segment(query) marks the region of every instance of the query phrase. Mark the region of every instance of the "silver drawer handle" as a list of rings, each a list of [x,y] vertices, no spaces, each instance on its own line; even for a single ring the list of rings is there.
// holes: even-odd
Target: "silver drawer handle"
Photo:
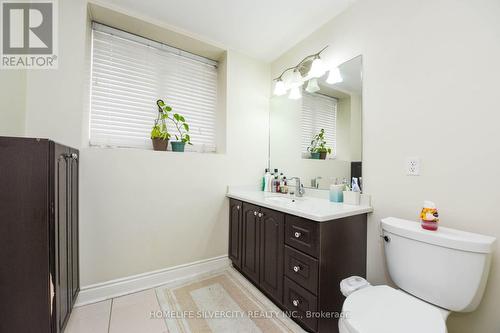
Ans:
[[[300,232],[295,232],[294,234],[295,238],[300,238],[301,234]]]
[[[297,300],[293,300],[292,302],[293,306],[298,307],[299,303],[299,301]]]
[[[240,206],[238,205],[236,206],[237,210],[240,210]]]
[[[258,211],[254,211],[254,216],[257,216],[258,213],[256,212]]]
[[[263,215],[264,214],[260,213],[259,212],[258,217],[262,217]]]
[[[300,271],[300,266],[294,266],[293,268],[294,272],[296,272]]]

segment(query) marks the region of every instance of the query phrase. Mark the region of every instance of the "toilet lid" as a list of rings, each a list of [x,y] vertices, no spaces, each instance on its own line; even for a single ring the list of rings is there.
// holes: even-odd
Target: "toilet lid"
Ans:
[[[401,291],[392,288],[388,286],[374,286],[359,290],[348,296],[343,305],[344,322],[351,333],[423,333],[421,332],[443,333],[447,332],[445,322],[439,309]]]

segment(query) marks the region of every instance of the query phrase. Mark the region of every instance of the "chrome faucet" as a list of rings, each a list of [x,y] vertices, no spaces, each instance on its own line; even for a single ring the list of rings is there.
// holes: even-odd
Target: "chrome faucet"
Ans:
[[[305,190],[303,185],[299,177],[293,177],[288,180],[295,180],[295,196],[297,197],[301,197],[305,194]]]

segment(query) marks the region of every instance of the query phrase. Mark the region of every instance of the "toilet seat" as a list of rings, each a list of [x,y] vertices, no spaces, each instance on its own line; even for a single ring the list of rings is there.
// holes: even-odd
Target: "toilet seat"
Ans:
[[[424,332],[429,333],[447,333],[445,320],[440,309],[403,292],[392,288],[386,285],[368,287],[357,291],[348,296],[343,305],[343,314],[345,315],[339,324],[341,332],[356,333],[420,333]]]

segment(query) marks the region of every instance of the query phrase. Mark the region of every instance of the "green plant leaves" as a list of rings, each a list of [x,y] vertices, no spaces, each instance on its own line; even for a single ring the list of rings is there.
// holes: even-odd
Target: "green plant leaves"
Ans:
[[[313,140],[312,140],[310,145],[307,150],[311,152],[318,153],[324,152],[331,153],[331,148],[327,147],[326,144],[327,144],[324,138],[325,134],[325,130],[321,129],[319,133],[315,135],[314,134]]]
[[[190,126],[186,122],[185,117],[178,113],[174,113],[173,115],[168,114],[173,110],[173,108],[165,104],[163,100],[158,100],[157,104],[160,108],[160,115],[159,119],[164,120],[169,120],[173,122],[179,134],[175,134],[176,141],[181,141],[192,145],[190,136],[188,133],[190,130]],[[151,133],[151,137],[159,137],[163,136],[167,138],[171,138],[167,128],[163,123],[163,127],[158,126],[156,122]]]

